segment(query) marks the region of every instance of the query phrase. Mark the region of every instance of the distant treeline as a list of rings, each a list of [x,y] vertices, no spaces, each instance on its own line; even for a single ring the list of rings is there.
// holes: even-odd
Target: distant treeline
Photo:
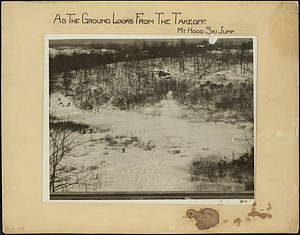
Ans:
[[[183,38],[177,43],[171,43],[167,41],[152,42],[151,44],[146,41],[137,41],[132,44],[116,44],[112,43],[105,45],[97,44],[86,46],[91,50],[91,54],[77,54],[75,51],[72,55],[60,54],[49,58],[50,68],[50,74],[66,72],[75,70],[92,68],[101,65],[125,61],[132,61],[165,57],[178,57],[184,54],[202,54],[207,51],[230,50],[239,50],[241,54],[244,51],[253,49],[253,44],[252,40],[240,44],[226,43],[222,42],[222,41],[212,45],[206,42],[200,43],[188,43]],[[108,49],[117,53],[99,53],[99,49]],[[98,50],[93,52],[93,49]]]

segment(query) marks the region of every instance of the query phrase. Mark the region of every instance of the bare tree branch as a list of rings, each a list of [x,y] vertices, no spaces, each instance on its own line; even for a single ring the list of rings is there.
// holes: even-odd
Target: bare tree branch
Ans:
[[[65,129],[53,130],[50,131],[50,148],[51,152],[49,161],[50,167],[50,190],[53,192],[63,189],[75,184],[78,184],[84,177],[77,178],[81,171],[76,171],[77,167],[71,167],[67,165],[66,161],[62,161],[68,156],[75,156],[77,157],[86,155],[84,154],[86,153],[78,154],[73,153],[73,150],[78,147],[87,143],[89,141],[84,141],[80,136],[80,134],[74,131],[63,128]],[[77,179],[73,182],[68,182],[75,177]]]

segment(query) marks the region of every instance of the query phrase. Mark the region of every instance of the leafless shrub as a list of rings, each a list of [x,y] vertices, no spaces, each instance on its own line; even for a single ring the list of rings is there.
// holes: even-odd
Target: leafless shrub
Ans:
[[[205,158],[199,157],[201,158],[194,159],[191,164],[189,170],[190,174],[191,172],[191,177],[192,181],[197,181],[201,180],[202,177],[207,177],[211,182],[215,182],[217,180],[218,176],[218,166],[215,161]]]
[[[85,144],[88,141],[84,141],[79,134],[71,130],[67,129],[51,129],[50,132],[50,156],[49,160],[50,166],[50,191],[53,192],[68,188],[69,186],[77,184],[85,177],[81,175],[84,166],[80,169],[77,167],[68,165],[67,158],[69,156],[78,157],[83,155],[86,153],[81,153],[76,155],[72,152],[75,148]]]
[[[146,150],[151,150],[156,147],[156,145],[153,141],[149,140],[147,143],[146,148]]]
[[[236,183],[243,185],[244,189],[252,191],[254,190],[254,144],[253,131],[245,131],[244,138],[240,143],[244,148],[246,152],[239,154],[236,159],[233,151],[232,155],[232,159],[230,162],[227,157],[220,158],[222,157],[217,158],[213,154],[205,158],[202,157],[196,158],[191,162],[189,169],[191,176],[191,180],[194,181],[206,180],[207,179],[212,182],[217,182],[228,176],[234,179]]]

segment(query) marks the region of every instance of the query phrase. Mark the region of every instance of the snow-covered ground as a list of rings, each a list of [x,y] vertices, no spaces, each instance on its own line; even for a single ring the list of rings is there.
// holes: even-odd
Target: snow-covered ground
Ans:
[[[235,183],[230,179],[224,179],[223,183],[216,184],[192,182],[189,172],[189,165],[194,158],[213,155],[231,159],[233,151],[237,155],[244,152],[243,147],[239,141],[243,139],[244,131],[236,124],[220,122],[194,122],[181,118],[187,112],[174,99],[164,99],[152,107],[143,107],[138,110],[122,111],[109,107],[98,112],[87,112],[76,108],[69,99],[59,93],[51,94],[50,111],[61,118],[68,118],[75,122],[81,122],[94,127],[105,128],[110,131],[102,133],[89,133],[83,134],[84,138],[91,141],[87,144],[73,151],[87,151],[87,155],[80,157],[69,157],[70,163],[90,170],[82,184],[69,187],[67,191],[183,191],[208,190],[219,190],[223,191],[225,186],[229,184],[233,185],[232,190],[243,191],[243,187]],[[150,150],[146,150],[138,146],[136,142],[127,146],[124,153],[121,145],[115,146],[110,146],[103,139],[105,135],[118,136],[125,136],[123,138],[138,137],[140,141],[146,144],[150,141],[156,145]]]

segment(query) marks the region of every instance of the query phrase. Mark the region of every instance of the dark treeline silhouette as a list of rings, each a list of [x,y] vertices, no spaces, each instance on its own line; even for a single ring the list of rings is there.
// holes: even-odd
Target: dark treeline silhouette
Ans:
[[[197,43],[186,42],[186,40],[182,39],[176,43],[173,41],[170,42],[166,41],[155,41],[150,44],[145,41],[136,41],[132,44],[121,44],[111,43],[106,45],[98,44],[93,44],[86,47],[92,51],[88,54],[78,54],[74,52],[72,55],[60,54],[49,58],[51,73],[57,73],[68,72],[74,70],[92,68],[96,66],[119,62],[126,61],[140,60],[165,57],[178,57],[183,53],[187,54],[204,53],[207,51],[225,50],[232,49],[240,49],[241,51],[250,50],[253,48],[253,43],[251,39],[246,43],[239,44],[219,42],[212,45],[204,41],[202,45],[206,45],[203,47],[197,47]],[[116,51],[116,53],[101,53],[93,51],[93,49],[105,49],[103,48]]]

